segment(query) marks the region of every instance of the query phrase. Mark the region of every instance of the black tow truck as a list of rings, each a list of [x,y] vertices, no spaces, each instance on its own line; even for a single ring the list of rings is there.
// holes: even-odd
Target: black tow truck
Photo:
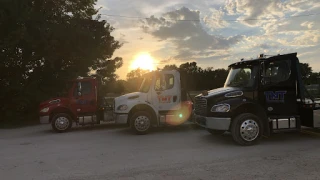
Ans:
[[[229,73],[225,83],[224,87],[208,91],[205,91],[194,98],[194,121],[199,125],[205,128],[212,134],[222,134],[225,132],[230,132],[234,141],[241,145],[252,145],[257,143],[263,135],[267,136],[280,131],[300,131],[302,126],[316,128],[320,128],[320,102],[311,97],[307,91],[302,80],[300,63],[296,53],[291,53],[282,55],[268,56],[261,54],[258,58],[250,60],[242,60],[236,63],[229,65]]]

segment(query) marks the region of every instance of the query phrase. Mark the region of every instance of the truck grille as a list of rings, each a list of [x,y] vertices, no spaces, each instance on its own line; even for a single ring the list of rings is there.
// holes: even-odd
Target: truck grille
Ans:
[[[195,114],[200,115],[201,115],[205,116],[207,111],[207,100],[205,98],[201,97],[195,97],[195,103],[194,108]]]

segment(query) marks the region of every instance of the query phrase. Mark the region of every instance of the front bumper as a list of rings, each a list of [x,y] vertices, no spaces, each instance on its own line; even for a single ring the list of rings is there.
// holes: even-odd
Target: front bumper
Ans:
[[[208,117],[196,115],[194,113],[194,122],[200,126],[208,129],[219,130],[229,130],[229,129],[231,122],[231,118],[212,117]]]
[[[113,115],[115,122],[115,124],[127,124],[128,118],[128,114],[115,114]]]
[[[40,123],[43,124],[49,124],[50,123],[49,120],[49,116],[40,116]]]

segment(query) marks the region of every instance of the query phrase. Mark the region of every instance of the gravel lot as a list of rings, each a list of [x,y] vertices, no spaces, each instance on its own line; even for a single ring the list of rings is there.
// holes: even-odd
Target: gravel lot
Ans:
[[[159,128],[151,134],[143,136],[132,135],[128,129],[119,126],[109,125],[76,128],[68,133],[59,134],[52,132],[49,124],[12,130],[0,130],[0,172],[2,180],[21,179],[27,180],[31,179],[40,180],[48,179],[67,180],[84,180],[121,179],[125,180],[138,179],[164,179],[187,180],[216,179],[290,179],[320,179],[320,137],[301,133],[294,133],[278,134],[264,139],[259,145],[248,147],[241,147],[233,143],[230,134],[215,137],[200,128],[194,128],[189,125],[172,128]]]

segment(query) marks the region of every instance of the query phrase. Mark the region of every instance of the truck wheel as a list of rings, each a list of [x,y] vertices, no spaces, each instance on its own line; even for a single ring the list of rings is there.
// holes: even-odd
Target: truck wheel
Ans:
[[[143,135],[148,133],[151,127],[151,117],[152,117],[148,112],[144,111],[139,111],[135,113],[134,113],[132,117],[130,119],[130,126],[131,128],[136,134]]]
[[[72,125],[72,120],[70,116],[68,114],[64,113],[58,113],[60,114],[56,114],[52,119],[52,122],[51,122],[53,130],[60,133],[65,132],[71,129]]]
[[[221,135],[225,133],[225,131],[223,130],[219,130],[207,129],[207,131],[213,135]]]
[[[253,145],[258,143],[261,137],[263,132],[262,123],[260,119],[256,116],[250,113],[243,113],[245,114],[241,114],[235,118],[232,122],[231,127],[231,133],[234,141],[239,144],[244,146],[248,146]]]

